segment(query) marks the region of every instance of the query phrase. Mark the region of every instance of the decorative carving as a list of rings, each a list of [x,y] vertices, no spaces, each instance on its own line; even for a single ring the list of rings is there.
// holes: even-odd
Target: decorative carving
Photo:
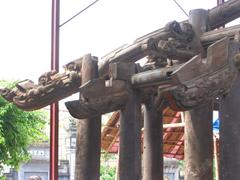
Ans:
[[[34,84],[32,81],[27,79],[16,84],[16,88],[11,90],[6,88],[0,90],[1,95],[7,100],[13,103],[21,109],[29,111],[39,109],[48,105],[54,102],[70,96],[70,95],[79,91],[79,87],[81,84],[81,71],[80,73],[81,65],[81,59],[71,62],[64,66],[66,72],[62,73],[59,73],[55,71],[50,71],[45,73],[39,77],[38,84]]]
[[[192,51],[190,51],[191,42],[194,36],[193,30],[190,24],[185,22],[181,24],[175,21],[174,21],[167,24],[162,30],[162,31],[157,34],[150,37],[144,37],[137,39],[134,43],[129,45],[125,45],[111,52],[102,58],[102,59],[99,63],[99,72],[100,76],[108,76],[109,65],[110,63],[121,62],[134,62],[144,57],[148,57],[150,62],[156,62],[156,64],[164,64],[161,67],[165,66],[167,58],[176,59],[187,61],[190,58],[195,55]]]
[[[164,28],[137,39],[133,44],[125,45],[118,49],[104,56],[99,64],[99,79],[95,79],[81,86],[81,80],[82,58],[76,60],[69,63],[64,66],[65,72],[61,73],[54,71],[50,71],[40,76],[37,85],[28,79],[18,83],[15,88],[11,90],[6,88],[0,90],[0,94],[9,101],[14,103],[20,108],[26,110],[33,110],[41,108],[80,91],[82,95],[80,100],[66,103],[67,107],[72,115],[79,118],[90,117],[122,108],[128,97],[127,83],[136,89],[141,90],[142,98],[145,101],[151,93],[154,93],[156,98],[156,104],[168,103],[174,110],[183,110],[190,109],[208,100],[228,92],[236,73],[240,66],[239,44],[236,39],[232,41],[234,33],[239,30],[239,28],[216,31],[203,35],[199,40],[207,51],[207,58],[198,55],[194,45],[194,32],[191,25],[187,21],[180,23],[174,21],[167,24]],[[140,67],[133,63],[144,57],[148,57],[148,61],[144,66]],[[231,37],[231,40],[224,38],[217,42],[221,37]]]
[[[236,76],[237,69],[234,65],[234,57],[239,51],[239,44],[235,42],[229,42],[228,38],[225,38],[219,41],[218,41],[212,45],[208,48],[207,58],[203,60],[200,56],[196,56],[186,63],[184,64],[171,75],[176,81],[179,85],[173,88],[174,89],[167,92],[163,93],[168,100],[171,107],[176,110],[185,110],[190,109],[202,103],[207,102],[207,100],[215,98],[224,94],[228,92],[231,86],[233,80]],[[162,88],[161,91],[165,91]]]
[[[128,90],[127,84],[125,81],[119,80],[112,80],[111,84],[102,79],[98,79],[96,80],[92,80],[85,84],[80,88],[80,92],[82,97],[80,100],[66,102],[65,104],[71,115],[76,118],[80,119],[89,118],[101,115],[102,114],[107,113],[121,109],[125,104],[127,101],[129,95]],[[112,86],[107,86],[110,84]]]

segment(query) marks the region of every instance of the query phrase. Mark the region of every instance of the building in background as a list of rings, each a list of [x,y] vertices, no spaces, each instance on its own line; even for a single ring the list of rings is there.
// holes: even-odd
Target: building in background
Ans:
[[[73,118],[72,119],[67,110],[60,110],[59,115],[59,180],[74,180],[75,157],[76,141],[76,124]],[[44,180],[49,180],[50,171],[49,170],[50,156],[49,152],[50,148],[49,142],[45,142],[36,144],[29,147],[29,152],[33,158],[29,162],[21,164],[21,165],[18,171],[14,171],[13,169],[5,168],[5,174],[8,180],[29,180],[29,176],[40,176]],[[46,134],[49,135],[49,127],[46,127]]]
[[[43,144],[38,144],[30,147],[29,150],[30,154],[32,155],[32,159],[28,162],[21,165],[18,171],[13,171],[15,170],[10,169],[4,174],[7,176],[7,180],[29,180],[30,175],[31,176],[38,176],[42,178],[42,180],[49,180],[49,174],[50,176],[49,167],[49,144],[47,143],[41,143]],[[59,180],[70,180],[69,160],[64,160],[60,159],[59,164]]]
[[[76,120],[69,115],[68,111],[62,108],[59,112],[59,180],[74,180],[75,161],[76,141]],[[44,142],[46,143],[37,144],[30,147],[29,151],[33,158],[28,162],[21,165],[19,171],[14,171],[10,168],[6,174],[8,180],[28,180],[30,176],[40,176],[44,180],[49,180],[49,173],[50,175],[49,168],[49,149],[50,147],[48,142]],[[168,180],[181,180],[181,175],[180,177],[181,171],[180,164],[178,160],[173,158],[164,158],[164,177],[168,178]],[[108,166],[115,167],[118,165],[116,156],[118,155],[115,153],[115,157],[106,162]],[[103,130],[107,125],[107,123],[111,117],[112,117],[113,113],[109,113],[103,117]],[[49,126],[46,129],[46,134],[49,135]]]

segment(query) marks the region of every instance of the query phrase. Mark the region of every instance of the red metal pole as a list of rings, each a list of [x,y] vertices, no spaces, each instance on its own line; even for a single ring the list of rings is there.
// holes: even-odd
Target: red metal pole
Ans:
[[[59,115],[58,102],[51,104],[50,109],[50,180],[58,180],[58,131],[59,125],[58,121],[59,119]],[[54,70],[59,71],[59,10],[60,4],[59,0],[52,0],[52,17],[51,46],[51,70]]]

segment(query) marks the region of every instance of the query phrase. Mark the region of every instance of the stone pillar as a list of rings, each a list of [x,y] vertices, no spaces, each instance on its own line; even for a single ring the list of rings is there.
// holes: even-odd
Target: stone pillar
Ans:
[[[141,125],[140,120],[141,106],[139,98],[139,93],[131,90],[129,98],[127,103],[123,109],[121,110],[120,121],[120,144],[119,159],[119,163],[118,176],[120,180],[140,180],[142,179],[141,174]]]
[[[77,120],[77,128],[76,151],[76,157],[75,176],[75,180],[98,180],[100,175],[100,163],[101,141],[101,118],[99,115],[98,117],[86,119]],[[98,73],[97,60],[93,58],[89,53],[83,58],[82,67],[82,84],[85,83],[94,78],[96,78]]]
[[[159,180],[163,179],[163,129],[162,112],[158,113],[153,103],[152,99],[149,100],[149,101],[144,104],[144,136],[143,163],[144,161],[143,168],[143,180]]]

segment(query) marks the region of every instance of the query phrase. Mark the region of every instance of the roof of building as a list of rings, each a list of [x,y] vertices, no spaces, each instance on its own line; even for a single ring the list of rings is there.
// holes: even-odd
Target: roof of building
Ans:
[[[183,126],[173,127],[168,125],[170,124],[179,123],[183,122],[181,120],[181,113],[179,112],[174,111],[170,108],[166,108],[163,112],[163,122],[165,126],[163,126],[163,144],[164,142],[163,150],[164,156],[170,158],[183,159],[184,157],[184,138],[183,140],[184,132],[184,128]],[[116,153],[118,152],[119,144],[119,123],[120,113],[118,112],[114,112],[104,127],[102,131],[101,139],[102,143],[102,149],[103,149],[107,152],[112,153]],[[144,133],[143,136],[144,138]]]

